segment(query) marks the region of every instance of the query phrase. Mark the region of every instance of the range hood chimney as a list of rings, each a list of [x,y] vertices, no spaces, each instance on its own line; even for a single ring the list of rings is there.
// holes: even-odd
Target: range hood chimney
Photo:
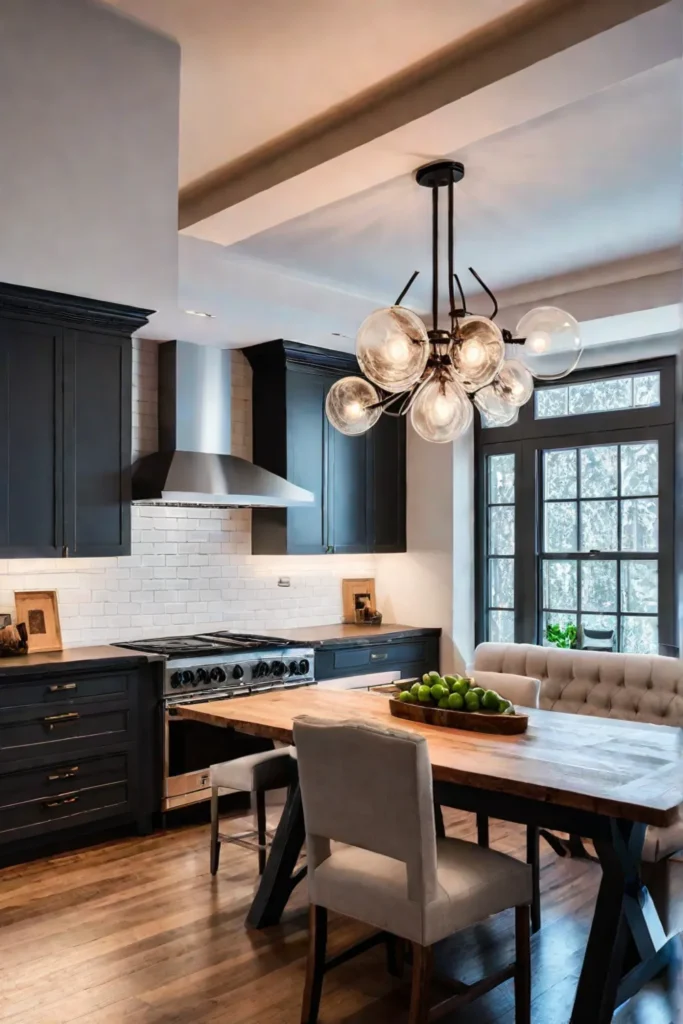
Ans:
[[[176,341],[159,344],[159,386],[158,395],[159,451],[139,460],[133,468],[133,503],[225,507],[285,507],[315,504],[315,495],[231,453],[231,351]]]

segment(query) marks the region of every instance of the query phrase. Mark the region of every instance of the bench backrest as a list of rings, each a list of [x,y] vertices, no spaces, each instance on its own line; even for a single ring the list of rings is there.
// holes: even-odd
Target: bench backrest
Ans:
[[[483,643],[475,650],[474,669],[529,676],[541,682],[541,708],[545,709],[683,727],[683,660],[655,655],[644,655],[585,651],[521,644]]]

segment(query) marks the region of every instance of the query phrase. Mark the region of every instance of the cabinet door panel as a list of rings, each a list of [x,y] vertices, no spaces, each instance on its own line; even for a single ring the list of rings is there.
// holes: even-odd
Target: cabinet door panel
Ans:
[[[329,426],[328,479],[328,520],[330,543],[336,553],[365,552],[369,551],[367,468],[368,444],[367,435],[348,437]]]
[[[130,339],[83,331],[69,331],[66,336],[66,387],[65,400],[66,442],[65,478],[67,487],[66,530],[71,555],[79,556],[110,556],[130,553],[130,456],[131,390]]]
[[[372,508],[372,550],[378,552],[400,552],[406,550],[406,419],[382,415],[371,431],[370,442],[371,447],[369,493],[373,495]]]
[[[24,323],[8,317],[0,320],[0,555],[59,557],[63,552],[62,491],[62,344],[60,331],[47,325]]]
[[[324,374],[295,370],[287,372],[287,476],[290,482],[313,492],[317,499],[313,508],[294,508],[288,510],[287,553],[321,553],[326,551],[328,543],[326,530],[324,502],[326,442],[328,427],[324,410],[327,388],[333,379]]]

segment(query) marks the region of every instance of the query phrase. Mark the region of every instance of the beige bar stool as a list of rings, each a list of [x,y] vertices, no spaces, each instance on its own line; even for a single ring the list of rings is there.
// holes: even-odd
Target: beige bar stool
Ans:
[[[258,850],[259,874],[263,873],[265,867],[269,834],[266,825],[265,792],[288,787],[295,776],[295,769],[289,746],[279,749],[253,754],[211,766],[210,772],[211,784],[211,820],[210,865],[211,874],[216,875],[218,869],[221,843],[227,842]],[[250,793],[256,820],[256,829],[234,834],[219,833],[219,813],[218,800],[221,789]]]
[[[431,766],[425,737],[409,731],[386,730],[355,721],[336,723],[300,716],[293,724],[306,831],[310,911],[309,953],[301,1019],[302,1024],[316,1024],[325,972],[371,946],[371,939],[331,958],[326,959],[327,913],[328,909],[380,929],[373,941],[407,940],[412,946],[412,984],[410,1024],[421,1024],[451,1011],[514,977],[516,1024],[530,1024],[531,977],[530,966],[530,904],[532,896],[531,867],[508,856],[458,839],[436,837]],[[457,993],[429,1009],[434,943],[511,907],[516,911],[516,962],[470,986],[445,980]]]

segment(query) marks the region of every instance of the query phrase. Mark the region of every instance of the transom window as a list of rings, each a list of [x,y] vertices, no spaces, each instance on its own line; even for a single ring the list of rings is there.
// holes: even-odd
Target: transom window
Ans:
[[[660,405],[660,372],[653,373],[635,375],[536,389],[535,394],[535,419],[544,419],[656,406]]]

